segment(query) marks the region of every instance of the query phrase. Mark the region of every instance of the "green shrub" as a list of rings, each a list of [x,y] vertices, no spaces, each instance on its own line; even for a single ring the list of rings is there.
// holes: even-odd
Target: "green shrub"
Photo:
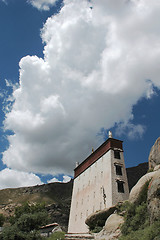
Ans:
[[[129,203],[124,203],[124,205],[120,206],[119,211],[125,209],[125,213],[124,215],[125,221],[121,228],[122,236],[118,239],[121,240],[160,240],[160,221],[158,221],[154,222],[151,226],[149,223],[149,218],[147,208],[147,194],[149,183],[148,181],[144,186],[138,198],[138,201],[134,204]]]
[[[11,226],[5,227],[0,235],[0,240],[41,240],[43,239],[38,231],[39,227],[47,223],[48,223],[48,215],[47,210],[46,212],[43,204],[38,204],[30,205],[26,203],[21,206],[16,208],[15,210],[15,214],[11,219]]]
[[[64,240],[65,238],[65,233],[63,232],[57,232],[53,233],[49,238],[46,239],[51,240]]]
[[[14,217],[13,215],[10,219],[10,223],[13,224],[24,214],[34,214],[38,212],[43,212],[47,213],[46,209],[45,208],[45,203],[42,203],[30,204],[27,202],[24,203],[20,206],[16,207],[14,213]]]
[[[2,227],[4,223],[5,219],[4,215],[2,214],[0,214],[0,227]]]
[[[147,196],[148,188],[150,181],[147,181],[144,185],[138,197],[138,199],[136,203],[136,205],[138,205],[142,203],[147,201]]]
[[[27,233],[19,230],[16,225],[11,226],[4,229],[0,235],[0,240],[41,240],[43,239],[40,235],[38,231],[34,231],[30,232]]]
[[[147,194],[149,181],[143,187],[141,192],[139,195],[138,199],[135,204],[127,202],[126,202],[121,206],[119,207],[118,212],[123,211],[125,211],[124,216],[125,221],[123,225],[121,227],[121,231],[124,236],[127,235],[129,240],[130,234],[132,235],[132,232],[143,229],[148,226],[149,226],[149,218],[147,209],[147,205],[146,200],[147,202]],[[132,236],[133,240],[134,239],[133,237],[135,236]]]
[[[147,173],[152,172],[155,170],[153,168],[149,168],[147,172]]]
[[[92,231],[92,233],[97,233],[101,231],[103,227],[101,226],[96,226]]]
[[[138,229],[140,230],[130,232],[128,235],[122,236],[118,239],[121,240],[160,240],[160,221],[158,221],[149,226],[147,226],[143,229]]]

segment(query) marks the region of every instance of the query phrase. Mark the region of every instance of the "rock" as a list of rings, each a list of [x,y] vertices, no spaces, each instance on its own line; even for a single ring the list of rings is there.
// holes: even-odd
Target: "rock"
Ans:
[[[160,169],[160,163],[159,165],[157,165],[154,167],[154,171],[156,171]]]
[[[105,224],[107,218],[116,210],[116,206],[111,206],[113,207],[107,208],[105,209],[94,213],[88,216],[85,222],[90,228],[95,228],[93,227],[99,226],[103,227]]]
[[[119,214],[113,213],[115,214],[110,215],[106,221],[105,225],[102,230],[102,231],[97,234],[95,234],[95,238],[96,240],[105,239],[110,240],[114,239],[114,240],[119,238],[121,234],[120,227],[124,222],[124,218],[123,217],[118,215]]]
[[[143,187],[147,181],[151,180],[151,178],[157,173],[155,172],[151,172],[146,174],[141,178],[140,179],[137,183],[132,189],[129,196],[129,200],[131,203],[135,203],[138,199],[140,193]]]
[[[156,220],[160,219],[160,170],[157,170],[154,175],[149,185],[148,194],[147,203],[148,201],[148,209],[150,220],[151,224],[152,223]]]
[[[159,137],[154,144],[151,149],[149,156],[149,169],[154,169],[156,165],[159,165],[160,163],[160,137]]]

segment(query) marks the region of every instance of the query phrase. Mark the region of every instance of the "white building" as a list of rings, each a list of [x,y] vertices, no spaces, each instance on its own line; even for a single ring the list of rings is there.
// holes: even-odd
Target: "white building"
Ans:
[[[125,166],[124,161],[122,141],[115,139],[113,139],[111,133],[110,133],[107,141],[106,141],[86,159],[79,165],[75,168],[74,173],[74,182],[72,196],[70,215],[69,222],[68,233],[86,233],[89,231],[88,227],[85,223],[86,218],[91,214],[95,212],[112,206],[123,200],[127,200],[129,196],[128,183],[127,179]]]

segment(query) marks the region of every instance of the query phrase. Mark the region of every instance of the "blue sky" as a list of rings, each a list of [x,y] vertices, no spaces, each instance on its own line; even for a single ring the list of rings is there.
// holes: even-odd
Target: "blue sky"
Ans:
[[[124,140],[124,146],[126,167],[131,167],[147,161],[150,149],[159,135],[159,127],[160,117],[159,113],[160,93],[159,65],[160,55],[159,42],[160,36],[159,31],[160,1],[130,1],[126,3],[121,0],[118,3],[114,0],[98,1],[76,0],[72,1],[38,0],[27,1],[17,0],[0,1],[0,28],[1,32],[0,45],[0,114],[1,118],[0,141],[1,161],[0,188],[39,184],[43,182],[60,180],[65,181],[69,180],[68,175],[72,176],[76,161],[83,161],[91,152],[92,147],[97,148],[107,137],[107,131],[112,129],[113,137]]]

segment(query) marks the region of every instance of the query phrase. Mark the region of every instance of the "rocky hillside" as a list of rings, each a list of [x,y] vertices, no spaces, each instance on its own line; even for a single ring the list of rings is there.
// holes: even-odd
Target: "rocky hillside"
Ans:
[[[41,202],[45,202],[46,206],[47,209],[51,218],[51,222],[56,222],[60,224],[65,231],[66,229],[68,224],[68,220],[70,208],[70,205],[72,189],[73,181],[68,182],[70,183],[53,183],[35,186],[31,187],[27,187],[12,189],[5,189],[0,191],[0,213],[4,214],[7,217],[13,214],[14,210],[14,208],[22,203],[27,202],[27,201],[31,203]]]

